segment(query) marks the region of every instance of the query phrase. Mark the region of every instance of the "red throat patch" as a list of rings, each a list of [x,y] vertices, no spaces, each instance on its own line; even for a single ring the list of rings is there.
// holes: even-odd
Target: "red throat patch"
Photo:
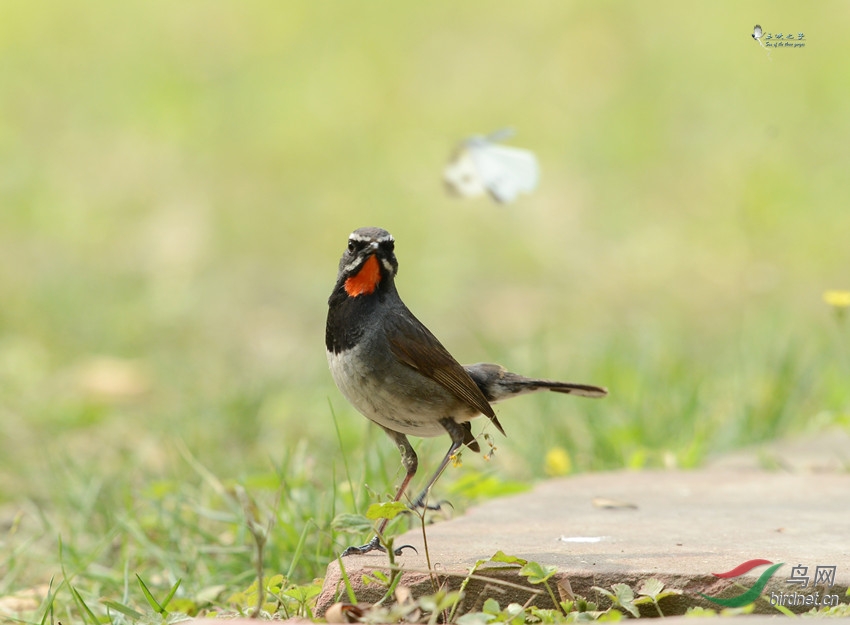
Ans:
[[[373,254],[364,262],[358,273],[346,279],[344,286],[346,292],[349,296],[354,297],[365,294],[372,294],[376,289],[381,279],[380,265],[377,257]]]

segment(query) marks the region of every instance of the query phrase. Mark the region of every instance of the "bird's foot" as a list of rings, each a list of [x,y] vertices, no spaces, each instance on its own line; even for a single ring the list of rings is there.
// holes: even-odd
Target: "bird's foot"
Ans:
[[[428,511],[441,511],[445,505],[453,509],[453,505],[448,500],[441,500],[434,504],[428,503],[425,494],[424,494],[411,504],[411,509],[414,510],[422,509]]]
[[[341,555],[342,558],[350,555],[362,555],[375,550],[386,554],[386,549],[380,541],[378,536],[376,536],[368,543],[361,546],[352,546],[347,548]],[[411,545],[403,545],[393,550],[393,551],[396,556],[402,555],[404,549],[408,548],[417,553],[419,552]]]

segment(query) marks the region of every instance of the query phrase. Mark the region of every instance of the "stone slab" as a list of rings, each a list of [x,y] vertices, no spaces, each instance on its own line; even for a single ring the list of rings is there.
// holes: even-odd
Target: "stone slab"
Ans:
[[[498,551],[555,567],[576,593],[592,600],[603,599],[592,587],[624,582],[635,589],[652,576],[683,593],[664,604],[666,614],[682,613],[690,605],[719,608],[699,595],[732,596],[753,585],[765,566],[737,579],[721,579],[711,574],[728,571],[745,561],[760,558],[783,564],[770,581],[765,592],[810,594],[827,590],[846,604],[850,575],[850,473],[773,472],[751,469],[712,468],[698,471],[659,471],[598,473],[547,481],[526,494],[486,502],[459,518],[426,526],[431,568],[438,576],[429,574],[421,527],[398,537],[395,544],[413,544],[419,554],[408,551],[397,559],[405,571],[402,584],[413,589],[414,595],[433,592],[435,581],[456,588],[477,560],[489,558]],[[359,579],[375,570],[387,570],[387,556],[375,553],[345,558],[346,569],[361,602],[375,601],[382,591],[375,585],[362,586]],[[479,609],[485,589],[503,605],[510,601],[526,602],[530,593],[477,580],[467,586],[463,611]],[[806,566],[811,576],[817,567],[836,566],[834,586],[802,589],[788,583],[794,565]],[[331,562],[318,608],[320,614],[340,596],[339,565]],[[481,574],[523,585],[524,581],[514,567],[490,567]],[[756,603],[757,610],[778,614],[764,600]],[[619,503],[621,507],[600,507],[600,500]],[[544,608],[546,596],[534,602]]]

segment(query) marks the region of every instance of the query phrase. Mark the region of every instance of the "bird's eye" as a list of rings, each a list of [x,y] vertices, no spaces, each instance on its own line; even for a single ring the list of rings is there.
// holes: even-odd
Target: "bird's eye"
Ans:
[[[394,250],[394,241],[389,241],[385,243],[386,248],[389,252],[393,252]]]
[[[355,242],[351,240],[349,240],[347,248],[350,253],[354,252],[356,247]]]

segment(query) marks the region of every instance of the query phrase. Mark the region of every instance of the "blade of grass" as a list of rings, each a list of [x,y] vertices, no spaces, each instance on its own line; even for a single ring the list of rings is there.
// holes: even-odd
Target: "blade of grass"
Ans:
[[[136,577],[143,593],[151,608],[160,615],[165,616],[166,612],[163,606],[157,601],[140,576],[136,573]]]
[[[286,579],[290,580],[295,572],[297,564],[302,554],[306,539],[308,527],[314,522],[310,519],[305,525],[301,533],[288,570],[286,574]]]
[[[103,600],[102,602],[106,607],[138,621],[144,618],[145,615],[123,604],[110,600]]]
[[[51,576],[48,587],[48,591],[43,603],[43,612],[38,625],[45,625],[47,621],[48,616],[51,616],[50,621],[53,622],[53,606],[57,592],[62,585],[61,583],[55,590],[53,587],[55,577]]]
[[[93,625],[99,625],[99,622],[97,618],[82,598],[74,586],[68,585],[75,602],[80,610],[81,614],[83,617],[84,622],[88,622],[90,618]]]
[[[346,476],[349,486],[350,495],[352,503],[352,508],[355,512],[359,509],[357,507],[356,496],[347,459],[347,455],[344,447],[337,417],[330,400],[328,397],[328,403],[338,440],[339,444]]]
[[[357,599],[356,595],[353,590],[352,586],[348,577],[347,572],[341,558],[338,555],[337,560],[339,564],[341,573],[346,589],[350,604],[357,604]]]

